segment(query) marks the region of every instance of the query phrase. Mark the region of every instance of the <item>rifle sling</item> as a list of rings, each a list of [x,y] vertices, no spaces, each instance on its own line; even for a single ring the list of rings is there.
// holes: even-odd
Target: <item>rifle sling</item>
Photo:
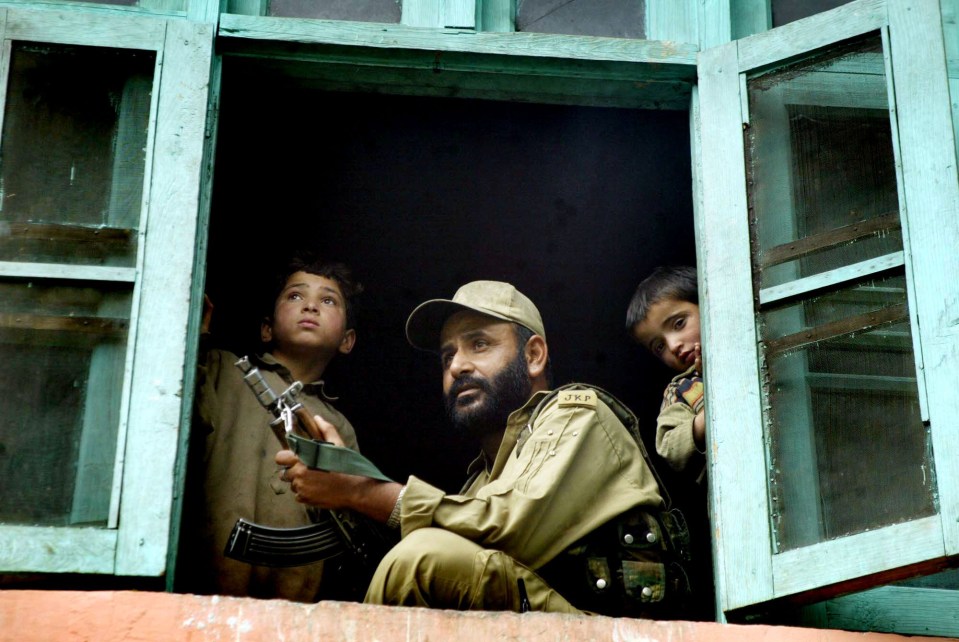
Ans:
[[[287,438],[290,448],[299,458],[306,465],[310,468],[328,471],[368,477],[382,481],[393,481],[379,470],[371,461],[364,457],[356,451],[327,442],[322,442],[302,437],[293,433],[288,433]]]

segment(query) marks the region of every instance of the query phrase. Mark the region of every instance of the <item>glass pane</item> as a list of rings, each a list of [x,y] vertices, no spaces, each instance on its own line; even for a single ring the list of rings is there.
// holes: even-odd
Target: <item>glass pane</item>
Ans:
[[[269,0],[268,15],[274,16],[342,20],[366,22],[399,23],[401,18],[401,3],[396,0]]]
[[[746,136],[750,185],[750,201],[754,240],[758,248],[755,261],[762,289],[902,250],[895,166],[881,43],[877,35],[864,42],[848,45],[820,59],[752,78],[748,83],[750,123]]]
[[[155,54],[151,52],[15,43],[13,47],[0,153],[0,260],[122,266],[132,266],[135,260],[143,184]]]
[[[5,492],[0,493],[0,523],[35,525],[105,525],[108,519],[116,449],[132,286],[123,284],[36,282],[0,279],[0,427],[0,478]]]
[[[870,280],[760,314],[760,331],[765,355],[764,390],[769,435],[773,527],[779,551],[785,550],[934,514],[933,483],[928,428],[921,422],[904,278],[901,274]]]
[[[599,36],[641,39],[645,38],[645,0],[520,0],[517,7],[516,22],[516,31],[522,31],[557,34]]]
[[[835,8],[848,3],[853,0],[771,0],[772,22],[774,27],[779,26]]]

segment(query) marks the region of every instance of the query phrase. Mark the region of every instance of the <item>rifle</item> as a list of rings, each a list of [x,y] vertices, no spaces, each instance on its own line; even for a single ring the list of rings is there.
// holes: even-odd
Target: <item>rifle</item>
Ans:
[[[349,571],[345,576],[355,579],[355,588],[364,590],[379,561],[396,541],[396,537],[379,524],[360,515],[347,511],[321,510],[314,525],[291,528],[274,528],[239,519],[231,532],[224,552],[227,557],[251,564],[282,567],[303,565],[322,560],[338,558],[343,569]],[[298,380],[279,395],[272,390],[257,368],[252,365],[246,356],[234,363],[263,407],[275,417],[270,426],[283,448],[291,450],[310,468],[365,476],[392,482],[367,459],[355,451],[321,440],[322,434],[313,417],[296,397],[304,386]],[[295,422],[311,436],[307,439],[293,432]]]

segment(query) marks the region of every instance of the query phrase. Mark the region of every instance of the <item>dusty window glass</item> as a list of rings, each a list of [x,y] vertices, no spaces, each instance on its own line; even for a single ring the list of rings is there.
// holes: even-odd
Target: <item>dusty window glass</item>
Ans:
[[[0,150],[0,260],[118,266],[134,266],[143,186],[155,53],[87,47],[40,45],[18,42],[13,44]]]
[[[882,52],[878,40],[872,40],[858,51],[749,80],[749,123],[746,142],[750,168],[750,206],[760,287],[770,287],[846,265],[883,256],[902,249],[895,167]]]
[[[934,514],[932,474],[928,431],[921,421],[904,280],[903,276],[866,281],[762,313],[761,332],[764,342],[764,391],[768,416],[774,530],[781,551]]]
[[[922,420],[910,322],[890,111],[879,35],[839,46],[829,54],[748,78],[749,120],[745,133],[753,259],[762,358],[764,417],[767,431],[772,524],[777,550],[782,551],[934,514],[933,479],[928,428]]]
[[[522,31],[558,34],[599,36],[640,39],[645,38],[645,0],[519,0],[517,4],[515,30]]]
[[[355,21],[366,22],[399,23],[401,16],[401,4],[399,0],[269,0],[267,15],[274,16]]]
[[[835,8],[848,3],[853,0],[771,0],[771,7],[773,27],[779,26]]]
[[[0,279],[0,395],[0,477],[5,487],[0,496],[0,523],[32,525],[107,525],[114,474],[132,286],[128,284],[112,284]]]

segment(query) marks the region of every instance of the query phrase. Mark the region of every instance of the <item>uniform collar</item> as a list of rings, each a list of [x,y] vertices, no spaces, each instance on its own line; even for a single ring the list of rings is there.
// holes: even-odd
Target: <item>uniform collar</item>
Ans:
[[[254,359],[260,368],[274,372],[282,378],[287,384],[293,384],[291,372],[270,353],[266,352],[261,355],[254,355]],[[326,393],[324,380],[320,379],[315,381],[304,384],[303,389],[304,393],[322,398],[327,401],[337,401],[339,397],[334,397]]]
[[[544,390],[534,393],[524,405],[510,414],[508,419],[505,433],[490,471],[490,478],[492,479],[498,476],[504,467],[510,455],[516,448],[521,446],[532,433],[532,426],[528,424],[530,416],[539,403],[550,391]],[[480,457],[472,465],[480,461],[489,469],[485,454],[481,453]]]

